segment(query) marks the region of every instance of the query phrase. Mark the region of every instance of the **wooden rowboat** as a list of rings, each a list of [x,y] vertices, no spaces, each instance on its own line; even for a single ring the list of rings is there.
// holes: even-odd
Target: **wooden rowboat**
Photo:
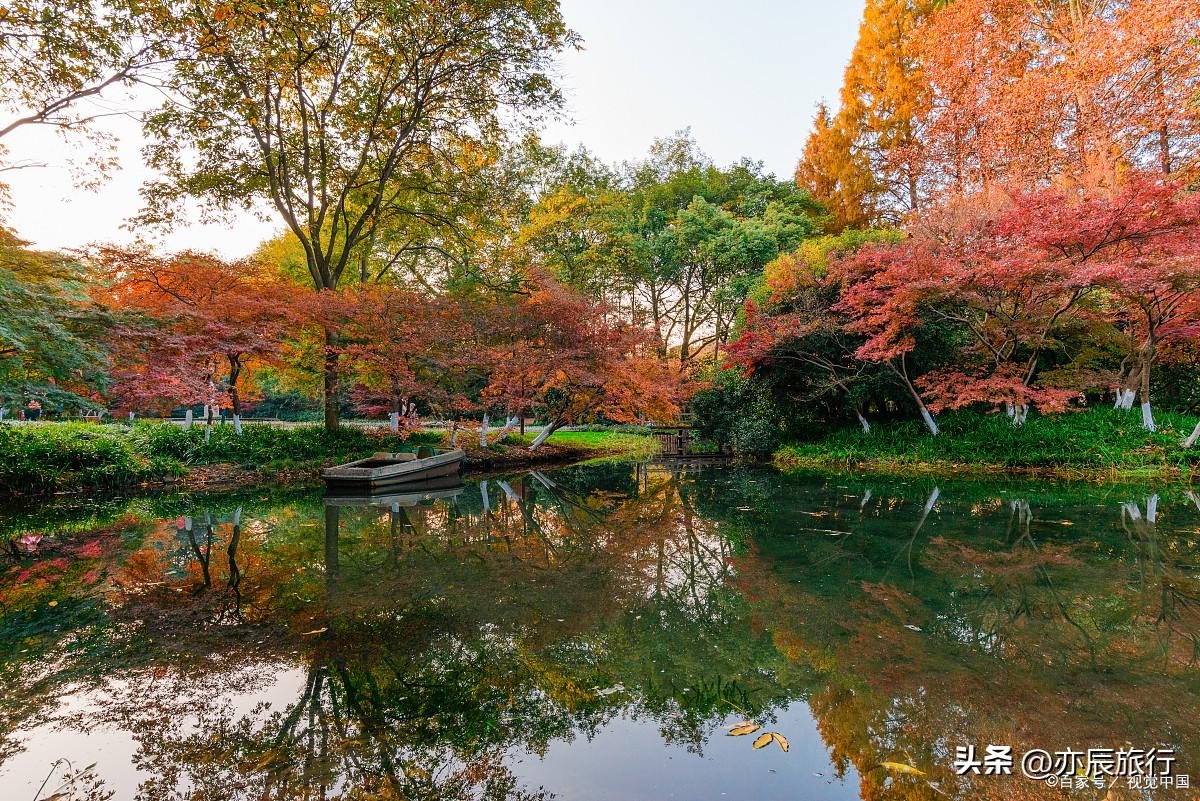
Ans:
[[[466,455],[462,449],[444,450],[422,447],[415,453],[400,453],[381,452],[364,459],[322,470],[322,477],[330,490],[346,490],[371,491],[449,476],[457,476],[461,471]]]

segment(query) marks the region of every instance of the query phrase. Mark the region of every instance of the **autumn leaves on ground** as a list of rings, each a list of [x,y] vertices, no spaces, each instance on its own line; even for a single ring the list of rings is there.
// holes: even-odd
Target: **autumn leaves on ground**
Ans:
[[[33,250],[12,231],[0,237],[0,381],[3,415],[41,419],[3,436],[43,478],[10,478],[11,486],[55,488],[54,454],[77,454],[65,483],[126,484],[217,459],[144,450],[154,429],[49,429],[45,422],[90,414],[224,418],[218,441],[255,443],[258,453],[226,463],[270,468],[362,454],[339,424],[354,416],[415,437],[433,421],[488,450],[526,421],[539,427],[524,449],[535,454],[561,428],[668,423],[687,413],[704,445],[793,461],[1023,468],[1191,470],[1199,428],[1200,196],[1195,193],[1200,132],[1200,10],[1196,0],[953,0],[869,3],[836,110],[820,109],[793,179],[779,180],[751,159],[717,167],[685,130],[653,143],[644,158],[617,165],[539,142],[535,120],[564,110],[555,58],[580,41],[554,3],[392,2],[314,6],[305,2],[197,2],[184,9],[116,0],[17,3],[0,16],[4,169],[25,164],[11,132],[41,125],[75,138],[83,174],[104,178],[107,114],[132,113],[144,124],[146,163],[155,170],[134,225],[149,234],[172,230],[194,210],[221,219],[248,209],[276,220],[282,232],[245,259],[101,243],[69,254]],[[257,416],[322,422],[325,434],[271,435],[241,424]],[[147,111],[139,85],[158,89]]]

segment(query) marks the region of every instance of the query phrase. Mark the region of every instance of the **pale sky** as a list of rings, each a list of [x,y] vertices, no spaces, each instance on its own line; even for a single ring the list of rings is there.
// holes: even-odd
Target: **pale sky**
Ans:
[[[864,0],[597,0],[561,0],[565,19],[584,38],[584,50],[563,55],[561,79],[568,98],[567,121],[550,123],[542,133],[546,142],[585,146],[608,163],[640,158],[653,140],[689,126],[700,147],[721,165],[746,157],[761,161],[781,178],[791,175],[819,101],[836,104],[842,73],[851,53]],[[43,248],[70,248],[102,241],[129,241],[134,235],[120,226],[140,208],[139,186],[149,173],[141,163],[139,126],[131,120],[115,120],[108,126],[118,138],[121,169],[96,192],[76,189],[65,163],[73,152],[50,131],[30,127],[9,136],[10,157],[48,165],[8,173],[14,207],[6,217],[19,235]],[[193,225],[158,240],[164,247],[215,250],[230,257],[244,255],[282,226],[245,216],[228,225]]]

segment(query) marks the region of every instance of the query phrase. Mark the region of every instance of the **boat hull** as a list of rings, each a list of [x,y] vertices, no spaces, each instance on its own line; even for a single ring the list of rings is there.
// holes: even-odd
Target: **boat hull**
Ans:
[[[378,466],[374,464],[381,460],[377,457],[328,469],[321,474],[330,491],[375,491],[408,485],[461,474],[465,453],[460,450],[454,450],[419,459]],[[357,466],[371,462],[371,466]]]

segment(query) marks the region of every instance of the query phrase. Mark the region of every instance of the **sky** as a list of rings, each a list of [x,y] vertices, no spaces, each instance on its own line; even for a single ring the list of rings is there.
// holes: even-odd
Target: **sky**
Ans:
[[[561,0],[565,20],[583,38],[583,50],[566,52],[560,60],[560,79],[567,98],[566,118],[546,123],[542,139],[574,148],[581,144],[608,163],[643,157],[653,140],[689,127],[702,150],[722,165],[747,157],[761,161],[781,178],[792,174],[819,101],[836,104],[842,75],[855,39],[865,0],[589,0]],[[152,173],[141,163],[141,137],[136,121],[117,117],[106,126],[116,138],[120,168],[95,192],[77,187],[68,164],[73,154],[78,161],[80,145],[64,143],[51,131],[30,126],[9,136],[10,158],[42,165],[8,173],[13,202],[7,220],[20,236],[45,249],[75,248],[102,241],[128,242],[139,236],[163,248],[212,250],[228,257],[243,256],[281,229],[279,222],[242,215],[227,223],[188,226],[165,233],[129,230],[124,223],[142,207],[138,188]]]

